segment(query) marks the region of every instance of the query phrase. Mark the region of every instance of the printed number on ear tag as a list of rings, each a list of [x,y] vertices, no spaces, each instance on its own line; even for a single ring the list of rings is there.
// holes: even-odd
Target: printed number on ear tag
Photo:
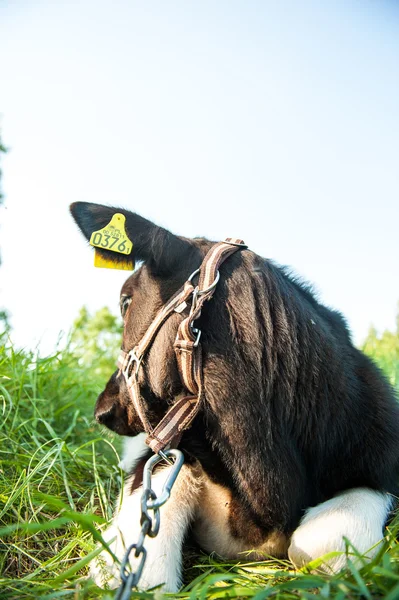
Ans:
[[[134,271],[134,261],[130,258],[114,260],[111,258],[105,257],[98,252],[95,248],[99,248],[120,254],[126,255],[130,255],[132,250],[133,245],[126,234],[125,227],[125,216],[120,213],[115,213],[109,223],[103,228],[92,233],[89,244],[95,247],[94,267],[127,270]]]
[[[92,233],[90,240],[90,245],[106,250],[122,254],[128,255],[131,253],[133,245],[126,234],[125,227],[125,221],[126,219],[124,215],[116,212],[108,225],[101,229]]]

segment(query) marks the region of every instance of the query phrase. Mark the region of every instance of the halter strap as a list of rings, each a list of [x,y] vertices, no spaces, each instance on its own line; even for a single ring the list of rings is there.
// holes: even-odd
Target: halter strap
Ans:
[[[202,353],[200,341],[201,331],[193,325],[200,316],[204,303],[213,296],[219,279],[219,266],[232,254],[247,247],[241,239],[228,238],[223,242],[217,243],[209,250],[198,270],[193,273],[181,288],[158,313],[138,344],[128,352],[121,351],[118,361],[118,367],[125,378],[128,390],[136,411],[147,434],[146,442],[156,454],[169,445],[178,445],[183,431],[189,427],[200,408],[204,395],[203,382]],[[187,307],[187,302],[191,296],[191,306],[189,315],[180,323],[174,345],[179,373],[182,382],[189,394],[175,402],[155,428],[151,426],[147,417],[145,404],[141,396],[138,375],[142,360],[152,343],[161,327],[171,314],[183,312]],[[198,286],[194,286],[192,280],[199,274]]]

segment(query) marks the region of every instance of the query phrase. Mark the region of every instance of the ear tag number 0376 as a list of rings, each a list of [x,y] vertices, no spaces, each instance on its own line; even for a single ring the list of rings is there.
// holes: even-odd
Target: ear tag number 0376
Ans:
[[[125,216],[120,213],[115,213],[112,217],[111,221],[103,228],[92,233],[89,244],[94,247],[124,255],[130,255],[132,250],[133,245],[126,234],[125,227]],[[95,251],[95,266],[99,267],[129,270],[133,270],[133,261],[128,259],[125,261],[114,261],[101,255],[99,252]]]

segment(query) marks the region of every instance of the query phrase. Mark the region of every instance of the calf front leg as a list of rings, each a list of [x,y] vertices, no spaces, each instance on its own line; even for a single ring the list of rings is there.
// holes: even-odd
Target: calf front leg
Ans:
[[[310,562],[331,552],[338,551],[343,554],[326,560],[319,569],[329,572],[337,572],[346,566],[347,560],[345,542],[343,538],[347,538],[354,548],[368,560],[372,559],[378,551],[383,534],[383,529],[394,501],[390,495],[367,488],[354,488],[341,493],[329,500],[307,510],[298,528],[294,531],[288,552],[290,560],[299,568]],[[360,561],[354,556],[350,555],[351,560],[356,564]]]
[[[162,585],[163,590],[169,592],[178,592],[182,582],[182,546],[185,535],[197,509],[202,485],[201,471],[197,467],[183,465],[172,490],[170,498],[160,509],[160,527],[158,535],[154,538],[146,537],[144,544],[147,554],[145,564],[138,588],[144,590]],[[121,562],[126,550],[130,545],[137,542],[141,528],[140,522],[142,485],[131,493],[131,478],[125,485],[121,506],[110,527],[103,536],[112,551]],[[120,567],[107,551],[103,551],[91,566],[90,575],[99,586],[114,588],[120,584]],[[152,489],[159,497],[171,467],[167,466],[156,471],[152,478]],[[132,568],[138,566],[133,551],[130,556]]]

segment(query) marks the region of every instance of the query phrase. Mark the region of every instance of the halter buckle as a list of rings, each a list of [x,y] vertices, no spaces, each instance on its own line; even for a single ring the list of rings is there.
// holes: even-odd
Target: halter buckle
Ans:
[[[125,369],[123,373],[126,379],[129,379],[129,371],[134,362],[135,364],[136,362],[136,367],[134,371],[133,372],[134,376],[137,377],[139,370],[143,357],[142,355],[140,358],[136,356],[135,348],[128,353],[129,357],[129,360]]]
[[[196,339],[194,343],[194,346],[195,348],[198,347],[201,336],[202,331],[200,329],[196,328],[191,328],[191,331],[196,335]]]
[[[244,249],[248,249],[248,246],[244,243],[243,242],[241,243],[224,240],[226,241],[224,242],[230,245],[239,247]]]

